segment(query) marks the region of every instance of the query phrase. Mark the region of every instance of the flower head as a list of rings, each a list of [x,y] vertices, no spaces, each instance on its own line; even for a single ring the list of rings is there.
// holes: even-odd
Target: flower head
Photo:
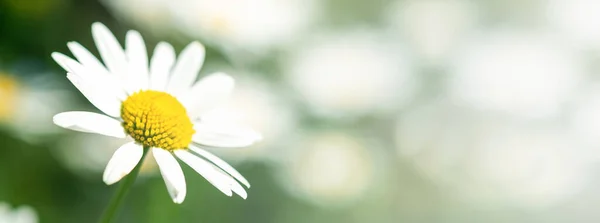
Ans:
[[[300,48],[296,54],[290,56],[284,65],[287,72],[287,79],[315,114],[331,117],[349,117],[385,111],[391,111],[408,104],[416,90],[416,85],[412,75],[412,69],[404,54],[393,45],[383,36],[374,35],[370,32],[363,30],[347,31],[343,34],[314,34],[315,38]]]
[[[126,46],[125,51],[110,31],[102,23],[95,23],[92,27],[93,36],[104,63],[103,64],[85,48],[76,42],[71,42],[67,45],[78,61],[56,52],[51,55],[67,72],[67,77],[80,92],[96,107],[107,115],[88,112],[74,111],[57,114],[53,119],[55,124],[69,129],[121,138],[128,138],[133,140],[117,149],[108,163],[104,173],[104,182],[109,185],[117,182],[132,171],[143,155],[143,148],[150,148],[157,163],[173,201],[178,204],[184,201],[186,193],[186,185],[183,173],[175,156],[187,164],[223,193],[230,196],[235,193],[245,198],[247,193],[240,183],[249,187],[248,181],[238,172],[224,161],[200,147],[240,147],[249,146],[262,138],[259,134],[250,129],[227,123],[216,123],[201,119],[204,113],[212,109],[225,99],[234,86],[233,78],[223,73],[216,73],[195,82],[205,56],[205,49],[200,43],[194,42],[188,45],[176,60],[174,49],[170,44],[162,42],[157,45],[150,61],[146,54],[146,47],[140,34],[135,31],[128,31],[126,38]]]
[[[202,37],[226,48],[240,48],[257,52],[274,47],[292,43],[297,38],[305,34],[307,29],[318,16],[320,7],[319,1],[307,0],[256,0],[252,1],[226,0],[217,1],[209,0],[179,0],[170,2],[170,11],[175,21],[174,25],[186,34],[196,37]]]
[[[0,105],[0,120],[6,119],[12,115],[15,111],[15,106],[12,105],[16,103],[16,100],[18,85],[17,81],[13,78],[11,78],[7,75],[0,73],[0,97],[5,102]]]
[[[61,84],[53,76],[48,73],[34,72],[35,73],[24,72],[17,67],[8,69],[13,71],[4,73],[0,70],[0,129],[7,130],[14,136],[29,143],[37,144],[43,142],[45,137],[56,133],[59,129],[48,121],[56,113],[73,107],[71,97]],[[29,78],[21,78],[26,75]]]
[[[0,222],[5,223],[9,223],[7,222],[14,223],[38,223],[38,217],[34,209],[28,206],[22,206],[14,209],[10,207],[10,205],[4,202],[0,202]]]
[[[171,151],[178,149],[185,148],[190,144],[194,132],[193,125],[188,116],[185,108],[175,97],[163,92],[148,90],[150,91],[143,91],[133,94],[122,103],[121,116],[123,120],[122,124],[127,134],[135,139],[139,143],[149,147],[156,147]]]

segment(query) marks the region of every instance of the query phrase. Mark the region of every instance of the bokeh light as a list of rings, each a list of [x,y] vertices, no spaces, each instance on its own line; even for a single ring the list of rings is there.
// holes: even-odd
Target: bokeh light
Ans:
[[[225,196],[201,176],[186,178],[187,194],[184,204],[173,205],[151,153],[115,222],[279,222],[284,223],[391,222],[454,223],[463,222],[531,223],[562,222],[598,222],[600,216],[595,208],[599,202],[600,139],[600,2],[595,0],[391,0],[374,1],[358,0],[10,0],[0,1],[0,223],[77,222],[97,221],[117,187],[106,186],[101,179],[108,161],[124,140],[65,130],[53,125],[53,115],[66,111],[100,112],[67,80],[65,71],[51,59],[52,52],[68,52],[77,42],[99,57],[89,26],[98,21],[113,31],[120,46],[127,46],[127,30],[137,30],[144,38],[149,56],[171,44],[175,52],[181,52],[193,40],[204,44],[207,56],[199,77],[223,71],[235,79],[235,88],[227,102],[200,117],[199,122],[223,130],[240,123],[262,133],[262,141],[247,148],[220,148],[198,145],[232,164],[251,184],[246,199]],[[194,169],[182,164],[184,175],[195,175]],[[211,96],[209,92],[185,99],[190,101]]]

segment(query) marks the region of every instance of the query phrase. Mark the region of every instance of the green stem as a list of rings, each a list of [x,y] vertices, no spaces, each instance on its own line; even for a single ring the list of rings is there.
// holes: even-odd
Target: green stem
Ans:
[[[143,162],[149,150],[149,147],[143,147],[143,154],[139,162],[133,170],[126,176],[122,179],[116,192],[113,196],[108,206],[104,212],[102,217],[99,223],[109,223],[113,221],[116,216],[117,211],[123,202],[124,198],[131,187],[135,181],[140,171]]]

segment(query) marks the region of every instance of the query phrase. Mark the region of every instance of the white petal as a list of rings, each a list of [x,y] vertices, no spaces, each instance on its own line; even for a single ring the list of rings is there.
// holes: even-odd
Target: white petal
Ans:
[[[196,78],[205,58],[205,49],[203,45],[198,42],[192,42],[181,52],[178,58],[177,62],[173,68],[172,73],[167,86],[167,92],[171,93],[172,95],[177,96],[181,92],[186,92],[192,85]]]
[[[13,214],[14,216],[12,217],[14,217],[13,221],[9,221],[12,223],[35,223],[39,222],[39,220],[37,215],[34,209],[28,206],[22,206],[15,210]]]
[[[11,211],[12,211],[10,205],[4,202],[0,202],[0,223],[7,223],[11,222],[12,219],[10,219]]]
[[[182,170],[176,159],[168,151],[158,148],[153,148],[153,154],[157,163],[159,166],[161,174],[165,182],[168,191],[174,203],[180,204],[184,201],[186,194],[186,184],[184,175]]]
[[[124,97],[125,95],[121,87],[115,86],[114,81],[110,80],[106,75],[99,74],[95,71],[85,67],[76,61],[60,53],[54,52],[51,55],[55,61],[74,77],[67,76],[72,82],[76,82],[76,86],[86,97],[93,104],[99,109],[112,116],[119,113],[118,111],[115,113],[116,110],[120,110],[120,99]]]
[[[139,145],[134,142],[129,143],[125,144],[118,149],[117,149],[108,163],[103,176],[103,181],[108,185],[114,184],[128,174],[133,170],[140,160],[143,154],[143,148]]]
[[[52,52],[51,56],[63,69],[69,73],[78,73],[76,72],[82,73],[82,70],[77,70],[79,69],[83,69],[82,65],[75,61],[69,57],[61,53],[56,52]]]
[[[99,52],[106,66],[111,73],[121,76],[127,71],[127,59],[123,50],[123,49],[115,37],[112,33],[106,26],[99,22],[95,22],[92,26],[92,31],[93,37]]]
[[[85,48],[76,42],[70,42],[67,44],[69,48],[85,69],[85,71],[81,72],[73,72],[81,76],[85,80],[90,83],[94,83],[95,86],[110,87],[110,89],[114,89],[114,92],[110,92],[109,94],[113,94],[121,99],[126,98],[125,90],[123,88],[123,84],[120,77],[115,74],[111,73],[102,65],[98,59],[94,56]],[[59,57],[61,55],[56,55]]]
[[[194,124],[195,133],[192,138],[193,141],[199,144],[215,147],[226,147],[233,148],[249,146],[261,140],[262,136],[257,132],[249,128],[244,127],[231,124],[221,123],[216,123],[198,122]]]
[[[233,179],[232,178],[230,183],[231,185],[231,190],[235,193],[237,194],[244,199],[248,198],[247,197],[247,193],[246,190],[235,180]]]
[[[96,99],[95,100],[91,92],[88,88],[84,87],[83,86],[82,81],[80,77],[71,73],[67,73],[67,79],[84,95],[95,107],[99,109],[105,113],[104,110],[99,107],[102,106],[102,103],[95,103]],[[109,115],[113,116],[113,113]]]
[[[102,92],[102,88],[93,84],[93,82],[86,82],[79,76],[71,73],[67,73],[67,77],[80,92],[97,108],[106,114],[115,117],[119,117],[120,115],[121,102],[116,96],[112,96],[107,92]]]
[[[148,88],[148,58],[144,41],[142,37],[139,32],[131,30],[127,33],[126,38],[126,53],[129,63],[129,72],[127,72],[127,83],[132,86],[135,91]]]
[[[54,51],[51,55],[55,61],[67,71],[67,72],[75,74],[79,76],[84,80],[89,82],[93,82],[100,87],[104,88],[108,88],[107,90],[114,89],[114,85],[116,80],[107,75],[106,71],[101,69],[95,69],[94,66],[85,66],[65,55]],[[116,94],[117,92],[110,91],[109,94]]]
[[[70,112],[65,112],[57,114],[53,118],[53,122],[57,125],[69,129],[83,132],[94,133],[121,138],[125,138],[126,135],[120,122],[110,117],[100,114],[90,112],[76,111],[72,111]]]
[[[69,42],[67,45],[73,54],[82,65],[91,69],[98,71],[100,74],[105,75],[110,75],[108,71],[100,61],[88,50],[80,44],[76,42]]]
[[[187,108],[191,117],[196,118],[205,112],[210,110],[216,107],[227,99],[234,88],[235,80],[230,76],[224,73],[215,73],[203,78],[193,85],[191,89],[188,93],[181,97],[182,104]]]
[[[232,196],[231,186],[231,182],[232,178],[220,172],[216,169],[214,165],[184,150],[175,150],[175,155],[202,176],[210,183],[214,186],[219,190],[228,196]]]
[[[213,154],[207,151],[194,146],[190,146],[190,149],[199,155],[205,158],[210,161],[236,179],[249,188],[250,186],[249,182],[236,170],[226,162]]]
[[[153,56],[150,63],[150,89],[161,91],[164,91],[168,82],[171,69],[175,61],[175,52],[172,46],[168,43],[164,42],[159,42],[154,51]]]

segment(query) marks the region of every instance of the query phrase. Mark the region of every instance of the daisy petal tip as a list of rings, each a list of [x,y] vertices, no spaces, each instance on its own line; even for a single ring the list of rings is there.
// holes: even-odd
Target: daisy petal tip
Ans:
[[[57,122],[59,122],[60,124],[61,119],[61,115],[60,113],[55,115],[54,115],[52,119],[54,124],[59,125]]]
[[[156,47],[165,48],[172,49],[174,52],[174,50],[173,46],[169,43],[164,41],[160,41],[156,46]]]
[[[186,196],[184,195],[186,194],[176,194],[172,196],[172,201],[176,204],[182,204],[184,201]]]
[[[247,192],[235,179],[231,178],[230,177],[231,183],[230,181],[231,190],[236,194],[245,200],[247,197]]]
[[[66,114],[67,113],[61,113],[54,115],[52,119],[54,124],[61,127],[66,128],[68,128],[71,124],[69,121],[69,119]]]
[[[133,35],[137,36],[141,36],[141,35],[138,31],[134,30],[128,30],[126,35],[128,35],[133,36]]]
[[[242,189],[241,191],[236,191],[236,194],[243,199],[246,200],[248,196],[246,191]]]
[[[138,145],[133,142],[122,145],[122,146],[117,149],[109,161],[107,165],[103,174],[103,180],[107,185],[111,185],[119,181],[124,177],[128,175],[137,165],[143,155],[142,147]]]
[[[223,194],[229,197],[232,197],[233,196],[233,192],[229,189],[230,190],[225,190],[219,189]]]
[[[57,63],[61,64],[65,58],[67,56],[59,52],[53,52],[52,51],[51,56]]]
[[[103,29],[107,29],[107,28],[103,23],[96,21],[98,22],[94,22],[92,25],[92,30]]]
[[[78,42],[74,41],[69,41],[68,43],[67,41],[67,46],[70,48],[80,46],[80,44]]]
[[[109,186],[112,185],[118,181],[111,181],[111,180],[107,178],[103,178],[103,182],[107,185]]]
[[[103,175],[103,182],[107,185],[112,185],[118,182],[123,178],[129,174],[129,172],[127,171],[119,171],[119,170],[114,168],[110,168],[105,171]]]
[[[66,71],[71,73],[75,73],[75,69],[77,69],[77,65],[79,65],[79,63],[71,58],[67,56],[62,53],[58,52],[54,52],[50,54],[52,55],[51,56],[56,63],[60,66]]]
[[[60,57],[61,53],[57,52],[52,52],[51,55],[52,58],[57,59],[55,58]]]
[[[193,41],[190,45],[190,46],[203,51],[205,50],[205,46],[201,43],[198,41]]]
[[[128,30],[126,34],[126,42],[129,41],[138,41],[138,40],[142,42],[143,44],[143,39],[142,34],[135,30]],[[130,42],[129,44],[131,44]],[[145,48],[145,45],[144,46]]]
[[[228,186],[224,187],[226,188],[216,188],[220,191],[225,195],[229,197],[232,197],[234,193],[232,189]]]
[[[159,167],[161,175],[162,175],[166,185],[169,194],[174,203],[180,204],[184,201],[186,194],[186,185],[185,178],[181,169],[177,161],[170,152],[159,148],[152,148],[153,155]]]
[[[76,54],[76,52],[82,50],[80,49],[85,49],[81,44],[75,41],[71,41],[67,43],[67,47],[71,50],[72,53],[73,51],[73,54]]]
[[[125,176],[127,175],[122,173],[121,174],[117,174],[112,172],[106,172],[103,177],[103,182],[107,185],[112,185],[116,183]]]

